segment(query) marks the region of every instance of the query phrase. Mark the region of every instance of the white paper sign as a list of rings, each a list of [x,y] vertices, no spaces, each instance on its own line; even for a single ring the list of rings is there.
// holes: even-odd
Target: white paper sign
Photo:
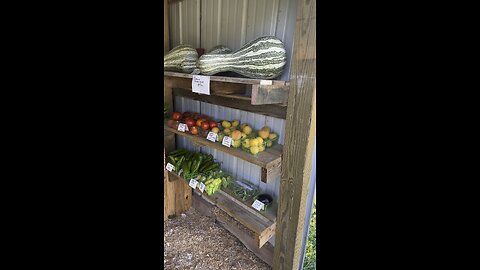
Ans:
[[[229,147],[231,147],[232,139],[231,137],[225,136],[224,137],[222,143],[222,145]]]
[[[209,132],[207,136],[207,140],[214,142],[216,142],[217,136],[218,136],[217,134],[213,132]]]
[[[205,187],[204,183],[201,182],[199,186],[200,191],[203,193],[205,189],[206,185]]]
[[[189,186],[193,188],[194,190],[196,187],[198,182],[196,181],[198,180],[192,179],[191,179],[189,183]]]
[[[182,131],[183,132],[188,131],[188,126],[186,124],[180,123],[179,123],[178,127],[178,131]]]
[[[253,208],[259,211],[263,210],[264,208],[264,203],[261,202],[257,200],[256,199],[252,205]]]
[[[272,85],[273,83],[273,81],[271,80],[261,80],[260,83],[260,85]]]
[[[169,172],[173,172],[171,171],[175,169],[175,168],[171,163],[167,163],[166,168]]]
[[[192,82],[192,92],[202,94],[210,95],[210,77],[208,76],[193,75]]]

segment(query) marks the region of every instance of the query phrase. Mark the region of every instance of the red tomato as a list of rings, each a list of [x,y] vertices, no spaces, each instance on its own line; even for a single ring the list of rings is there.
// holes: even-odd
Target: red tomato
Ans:
[[[205,121],[201,123],[201,128],[204,130],[208,130],[210,126],[208,121]]]
[[[215,121],[211,121],[209,122],[209,126],[212,130],[212,128],[217,127],[217,123]]]
[[[190,117],[185,120],[186,125],[190,128],[194,126],[195,126],[195,121],[191,118]]]
[[[172,116],[172,119],[178,121],[182,118],[182,113],[178,112],[174,112]]]

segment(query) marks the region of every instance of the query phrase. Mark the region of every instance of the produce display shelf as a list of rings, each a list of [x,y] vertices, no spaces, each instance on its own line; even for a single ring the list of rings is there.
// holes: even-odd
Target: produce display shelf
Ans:
[[[276,220],[276,206],[267,208],[265,212],[260,212],[240,200],[237,199],[223,190],[218,190],[214,195],[209,196],[205,193],[195,192],[212,204],[216,206],[250,230],[254,232],[254,236],[258,247],[260,248],[275,234]],[[173,172],[169,172],[169,178],[175,178],[168,181],[174,181],[176,180],[187,181]]]
[[[171,128],[164,124],[164,130],[170,132],[174,133],[187,138],[191,140],[195,144],[201,146],[205,146],[213,148],[229,154],[241,159],[259,166],[262,168],[261,179],[265,183],[275,179],[275,177],[279,176],[281,172],[281,159],[283,148],[283,146],[278,144],[266,149],[255,156],[242,150],[239,148],[227,147],[218,142],[212,142],[202,137],[194,135],[179,131],[175,129]]]
[[[242,95],[250,100],[250,104],[254,105],[279,104],[286,105],[288,98],[289,86],[289,82],[277,80],[265,80],[245,78],[221,76],[209,76],[210,80],[210,94],[218,96],[233,95],[237,96]],[[192,89],[192,79],[194,75],[176,72],[164,71],[164,82],[165,86],[172,88]],[[246,97],[247,90],[252,92]]]

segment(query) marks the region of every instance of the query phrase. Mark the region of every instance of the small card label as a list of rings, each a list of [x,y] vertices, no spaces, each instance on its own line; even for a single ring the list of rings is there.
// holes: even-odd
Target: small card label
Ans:
[[[176,169],[175,168],[171,163],[167,163],[166,167],[167,171],[172,172],[172,170]]]
[[[231,137],[225,136],[224,137],[222,143],[222,145],[229,147],[231,147],[232,139]]]
[[[259,211],[263,210],[264,208],[264,203],[261,202],[257,200],[256,199],[252,205],[253,208]]]
[[[271,80],[261,80],[260,83],[260,85],[273,85],[273,81]]]
[[[205,187],[204,183],[201,182],[199,186],[200,191],[203,193],[205,189],[206,185]]]
[[[192,92],[200,94],[210,95],[210,78],[209,76],[193,75],[192,82]]]
[[[209,132],[207,136],[207,140],[214,142],[216,142],[217,136],[218,136],[217,133],[211,132]]]
[[[189,186],[193,188],[194,190],[197,186],[198,181],[194,179],[191,179],[189,183]]]
[[[183,132],[188,131],[188,126],[186,124],[180,123],[179,123],[178,127],[178,131],[179,131]]]

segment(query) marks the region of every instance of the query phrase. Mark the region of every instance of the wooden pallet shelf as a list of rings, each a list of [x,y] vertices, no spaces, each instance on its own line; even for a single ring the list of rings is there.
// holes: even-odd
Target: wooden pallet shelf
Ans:
[[[204,146],[210,147],[221,151],[229,154],[246,161],[252,163],[261,167],[261,181],[266,183],[274,179],[281,174],[281,159],[283,148],[283,146],[278,144],[266,149],[262,152],[255,156],[240,149],[236,148],[229,148],[222,145],[221,143],[209,141],[202,137],[182,132],[169,127],[164,123],[164,130],[170,132],[174,133],[187,138],[191,140],[195,145]]]
[[[236,109],[264,115],[282,119],[286,119],[287,107],[281,104],[268,104],[260,106],[252,105],[251,102],[251,97],[239,94],[234,94],[200,95],[192,92],[192,91],[187,89],[175,88],[173,91],[173,95],[180,96],[199,101],[212,104]]]
[[[274,235],[276,223],[276,206],[268,208],[266,212],[260,212],[254,209],[249,205],[237,199],[223,190],[219,190],[211,196],[209,196],[205,193],[201,193],[196,189],[196,194],[201,196],[211,204],[216,206],[247,228],[253,232],[257,247],[260,248]],[[173,181],[179,180],[184,181],[186,180],[172,172],[169,172],[169,178]]]
[[[231,95],[238,98],[239,97],[247,98],[250,106],[259,107],[256,105],[279,104],[286,105],[288,99],[289,83],[284,81],[272,80],[264,80],[234,77],[214,76],[210,76],[210,94],[214,96],[221,96],[223,97]],[[171,88],[178,88],[190,90],[192,89],[192,79],[194,75],[167,71],[164,74],[164,85]],[[247,89],[252,91],[250,96],[246,95]],[[201,96],[200,94],[192,93],[194,95]]]

